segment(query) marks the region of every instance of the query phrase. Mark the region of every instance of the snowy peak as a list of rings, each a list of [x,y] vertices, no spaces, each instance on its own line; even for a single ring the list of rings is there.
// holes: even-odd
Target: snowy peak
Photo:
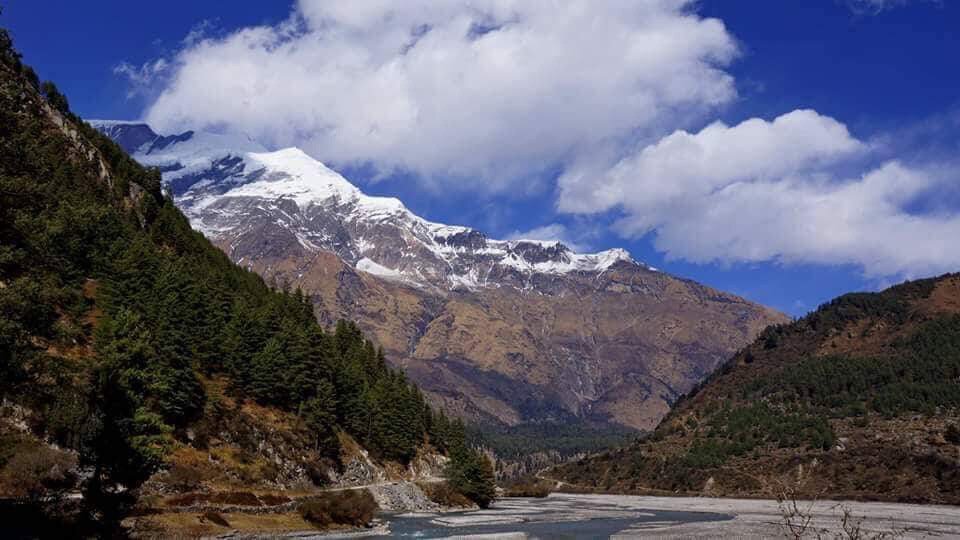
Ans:
[[[244,155],[245,170],[256,172],[256,180],[242,185],[226,193],[233,197],[258,197],[268,199],[293,199],[301,209],[332,198],[337,198],[344,202],[358,200],[364,196],[359,190],[340,175],[297,148],[289,148],[274,152],[250,153]]]
[[[165,136],[140,123],[101,122],[99,128],[129,149],[140,163],[161,166],[164,180],[193,226],[204,233],[234,261],[276,283],[298,287],[310,296],[319,320],[327,327],[339,320],[353,320],[385,350],[387,356],[450,413],[487,423],[554,422],[581,418],[590,422],[614,422],[642,429],[653,428],[669,405],[770,323],[782,322],[784,318],[730,295],[660,273],[634,261],[624,249],[581,254],[560,242],[529,239],[498,240],[472,228],[433,222],[418,216],[397,199],[370,196],[332,169],[296,148],[271,151],[242,136],[188,132]]]
[[[499,287],[534,288],[538,276],[560,276],[576,272],[603,273],[620,262],[651,270],[633,260],[623,248],[588,254],[579,254],[557,241],[491,239],[475,229],[432,222],[414,214],[397,198],[368,196],[347,179],[296,147],[270,151],[244,136],[189,131],[178,135],[160,136],[145,124],[132,122],[92,121],[93,125],[133,153],[134,158],[146,165],[159,167],[176,200],[196,228],[216,242],[245,252],[236,258],[256,259],[278,254],[281,246],[293,246],[305,252],[332,251],[359,270],[419,287],[442,289]]]

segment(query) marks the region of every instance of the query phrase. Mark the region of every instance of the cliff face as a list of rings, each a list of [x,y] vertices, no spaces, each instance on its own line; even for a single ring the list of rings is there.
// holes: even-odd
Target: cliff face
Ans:
[[[531,421],[570,419],[617,423],[639,429],[652,429],[676,399],[769,324],[784,322],[785,316],[737,297],[654,270],[618,248],[594,254],[576,253],[559,242],[494,240],[474,229],[430,222],[412,213],[397,199],[367,196],[341,176],[296,149],[262,153],[251,141],[205,134],[144,137],[144,125],[101,122],[98,127],[118,141],[132,141],[129,151],[143,163],[159,166],[178,203],[194,224],[238,263],[286,286],[299,287],[312,296],[318,318],[328,325],[341,318],[353,319],[385,350],[390,361],[404,369],[432,399],[450,411],[467,418],[510,425]]]

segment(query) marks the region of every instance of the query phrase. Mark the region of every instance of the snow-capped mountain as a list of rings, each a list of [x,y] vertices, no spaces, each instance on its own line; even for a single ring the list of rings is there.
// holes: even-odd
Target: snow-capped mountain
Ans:
[[[647,267],[619,248],[592,254],[578,254],[561,243],[530,240],[496,240],[475,229],[431,222],[415,214],[396,198],[370,197],[326,165],[295,148],[270,151],[248,137],[190,131],[162,137],[142,123],[95,121],[94,125],[115,140],[143,164],[159,167],[178,204],[194,225],[237,262],[280,284],[299,287],[311,296],[319,319],[328,324],[342,318],[354,320],[387,351],[388,359],[405,370],[435,402],[457,415],[508,424],[554,419],[611,422],[639,428],[653,428],[676,397],[685,392],[770,323],[785,322],[784,316],[739,298]]]
[[[637,264],[624,249],[614,249],[592,254],[578,254],[560,242],[532,240],[495,240],[474,229],[431,222],[414,214],[396,198],[368,196],[336,172],[295,147],[272,152],[244,137],[189,132],[165,137],[157,135],[145,124],[103,121],[90,122],[119,143],[141,163],[161,168],[165,182],[173,191],[177,201],[195,227],[216,241],[236,236],[269,220],[282,224],[306,251],[332,251],[357,269],[385,278],[425,287],[446,289],[512,286],[523,288],[534,286],[536,274],[563,274],[571,272],[603,272],[616,263]]]

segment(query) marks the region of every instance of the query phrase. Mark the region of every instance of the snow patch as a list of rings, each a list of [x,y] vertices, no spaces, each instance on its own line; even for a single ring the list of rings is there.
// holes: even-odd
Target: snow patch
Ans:
[[[397,270],[391,269],[381,265],[368,258],[364,257],[355,264],[356,269],[381,277],[389,279],[403,279],[405,278],[404,274]]]

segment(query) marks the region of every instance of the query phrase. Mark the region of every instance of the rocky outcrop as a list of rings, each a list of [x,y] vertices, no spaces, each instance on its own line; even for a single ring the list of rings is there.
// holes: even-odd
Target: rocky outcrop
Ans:
[[[430,500],[416,484],[411,482],[398,482],[373,486],[366,488],[373,496],[381,510],[392,512],[430,512],[442,510],[438,504]]]

